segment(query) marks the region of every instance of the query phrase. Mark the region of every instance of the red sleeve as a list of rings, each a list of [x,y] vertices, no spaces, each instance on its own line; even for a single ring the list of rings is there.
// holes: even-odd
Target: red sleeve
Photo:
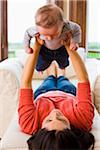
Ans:
[[[33,93],[32,89],[20,89],[19,104],[18,110],[19,120],[19,124],[22,131],[26,133],[31,134],[36,131],[38,127],[37,118],[38,118],[36,109],[33,98]]]
[[[89,130],[92,128],[94,113],[94,108],[91,97],[91,93],[90,84],[89,82],[84,82],[86,83],[78,83],[77,91],[76,100],[74,104],[75,104],[74,106],[75,110],[73,110],[77,113],[75,113],[77,118],[78,118],[78,119],[80,123],[83,127],[84,129]]]

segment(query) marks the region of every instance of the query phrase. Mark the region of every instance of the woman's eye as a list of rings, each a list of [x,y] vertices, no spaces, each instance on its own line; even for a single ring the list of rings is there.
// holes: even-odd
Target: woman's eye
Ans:
[[[48,120],[47,121],[47,122],[51,122],[53,120],[50,119]]]

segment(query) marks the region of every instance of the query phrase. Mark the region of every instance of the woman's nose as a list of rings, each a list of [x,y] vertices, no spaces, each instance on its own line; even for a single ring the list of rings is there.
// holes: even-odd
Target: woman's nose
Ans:
[[[52,119],[57,119],[58,115],[59,116],[57,112],[54,112],[52,116]]]
[[[51,40],[52,39],[51,36],[46,36],[46,37],[47,40]]]

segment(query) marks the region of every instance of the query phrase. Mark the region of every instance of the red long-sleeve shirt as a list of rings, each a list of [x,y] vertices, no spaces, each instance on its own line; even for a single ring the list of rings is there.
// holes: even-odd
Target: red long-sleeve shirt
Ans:
[[[64,116],[68,118],[71,124],[78,128],[88,131],[92,128],[93,119],[94,115],[94,107],[92,103],[91,97],[91,93],[89,81],[85,83],[78,83],[77,89],[77,93],[76,97],[70,94],[62,92],[63,91],[52,91],[42,94],[37,97],[36,101],[34,101],[33,95],[33,90],[31,89],[20,89],[20,95],[18,112],[19,114],[19,124],[22,131],[26,133],[31,134],[37,131],[41,126],[44,118],[54,109],[60,109]]]

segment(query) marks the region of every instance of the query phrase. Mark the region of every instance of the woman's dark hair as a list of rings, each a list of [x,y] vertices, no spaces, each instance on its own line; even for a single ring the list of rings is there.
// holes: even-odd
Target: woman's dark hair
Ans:
[[[88,149],[92,144],[94,148],[94,144],[95,140],[94,137],[91,133],[80,130],[81,129],[72,128],[71,130],[67,129],[65,129],[61,131],[57,131],[55,130],[49,131],[45,129],[40,129],[37,133],[33,134],[31,138],[27,141],[29,150],[88,150]]]

